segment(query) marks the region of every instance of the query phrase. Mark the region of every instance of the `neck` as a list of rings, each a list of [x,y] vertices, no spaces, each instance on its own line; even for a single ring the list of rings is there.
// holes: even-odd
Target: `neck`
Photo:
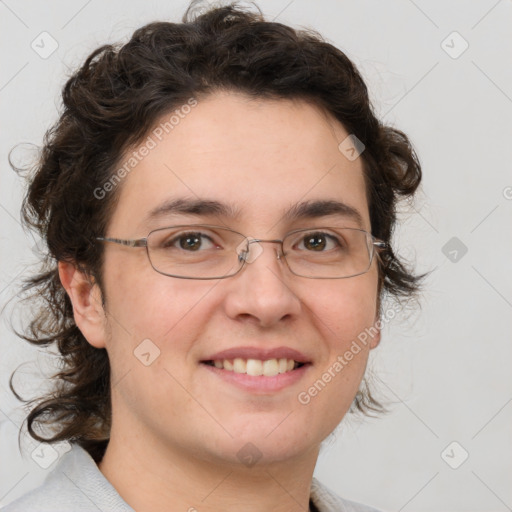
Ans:
[[[103,459],[98,466],[126,503],[139,512],[149,512],[172,509],[193,512],[235,511],[260,512],[271,510],[278,512],[309,511],[310,486],[318,453],[318,449],[294,459],[263,464],[259,462],[250,467],[235,463],[217,460],[210,456],[186,453],[178,446],[162,446],[141,436],[131,435],[129,439],[113,430],[110,441]]]

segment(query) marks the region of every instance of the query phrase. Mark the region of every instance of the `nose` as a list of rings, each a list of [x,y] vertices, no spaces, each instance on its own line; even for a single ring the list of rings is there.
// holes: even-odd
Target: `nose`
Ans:
[[[239,321],[241,320],[257,324],[262,327],[267,327],[299,315],[301,311],[301,303],[295,292],[290,273],[282,256],[280,240],[253,240],[249,240],[248,252],[242,255],[246,262],[241,272],[229,280],[230,289],[226,296],[225,307],[228,316]]]

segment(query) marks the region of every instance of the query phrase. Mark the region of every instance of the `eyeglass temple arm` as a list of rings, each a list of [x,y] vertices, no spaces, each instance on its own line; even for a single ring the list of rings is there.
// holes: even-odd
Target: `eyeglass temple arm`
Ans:
[[[133,240],[125,240],[116,238],[100,237],[96,237],[96,240],[108,242],[115,243],[126,246],[133,247],[143,247],[147,246],[147,239],[145,238]]]

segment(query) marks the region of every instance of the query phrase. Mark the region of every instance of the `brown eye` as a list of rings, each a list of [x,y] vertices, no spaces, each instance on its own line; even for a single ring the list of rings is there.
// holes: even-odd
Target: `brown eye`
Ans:
[[[201,250],[210,249],[215,246],[211,238],[203,233],[197,232],[190,232],[188,233],[183,233],[169,238],[162,243],[162,248],[173,249],[182,249],[189,252],[196,252]]]
[[[323,232],[312,232],[314,233],[309,233],[303,237],[301,242],[297,245],[299,250],[303,250],[304,249],[309,252],[323,252],[334,249],[340,246],[338,239],[333,236]]]
[[[304,238],[304,246],[309,249],[316,251],[320,251],[324,249],[327,242],[324,235],[315,234],[315,235],[308,236]]]
[[[200,249],[202,242],[200,234],[199,236],[195,234],[188,235],[179,237],[179,244],[182,249],[189,250],[189,249],[195,251]]]

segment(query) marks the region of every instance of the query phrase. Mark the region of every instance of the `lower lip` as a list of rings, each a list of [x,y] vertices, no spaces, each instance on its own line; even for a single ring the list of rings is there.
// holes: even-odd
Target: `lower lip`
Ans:
[[[246,391],[264,393],[271,393],[279,391],[300,381],[308,370],[311,364],[307,363],[297,369],[270,377],[260,376],[252,376],[247,374],[221,369],[202,363],[202,366],[227,382],[235,385]]]

